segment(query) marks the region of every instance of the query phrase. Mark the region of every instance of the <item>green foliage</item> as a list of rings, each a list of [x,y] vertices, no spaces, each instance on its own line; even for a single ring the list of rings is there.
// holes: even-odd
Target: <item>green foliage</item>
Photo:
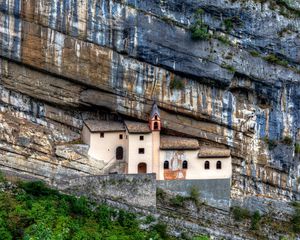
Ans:
[[[179,90],[184,89],[184,84],[182,80],[175,76],[172,80],[171,78],[170,85],[170,89],[174,90],[173,89]]]
[[[200,203],[199,202],[200,196],[200,192],[198,188],[194,186],[193,186],[190,191],[190,198],[189,196],[190,200],[191,200],[196,204]]]
[[[54,190],[47,188],[45,184],[41,182],[31,182],[29,183],[21,183],[16,191],[12,192],[8,191],[0,193],[0,240],[21,239],[29,240],[30,239],[56,239],[64,240],[71,239],[78,240],[87,239],[130,240],[167,239],[171,239],[166,232],[166,226],[160,223],[152,228],[154,229],[148,232],[139,229],[139,222],[137,218],[134,214],[121,210],[114,209],[102,204],[98,205],[93,204],[84,197],[78,198],[71,196],[61,194]]]
[[[291,221],[292,229],[294,233],[300,233],[300,203],[298,202],[294,202],[293,205],[294,209],[294,213],[292,218]]]
[[[288,61],[280,59],[275,55],[274,54],[270,54],[267,56],[263,57],[263,59],[270,63],[279,65],[283,66],[288,67]]]
[[[207,26],[204,22],[203,24],[203,15],[204,11],[202,9],[198,9],[195,14],[195,19],[196,19],[194,23],[190,28],[191,34],[191,38],[194,40],[208,40],[210,36],[208,32],[208,24]]]
[[[288,136],[284,136],[283,140],[282,138],[282,143],[286,145],[292,145],[293,144],[293,140],[292,137]]]
[[[199,236],[192,238],[192,240],[210,240],[210,238],[206,236]]]
[[[222,64],[221,67],[222,67],[233,73],[235,73],[236,69],[232,66],[227,64]]]
[[[228,18],[224,20],[224,23],[226,31],[229,32],[232,30],[233,26],[233,22],[231,18]]]
[[[40,181],[34,181],[32,182],[22,182],[20,183],[20,187],[25,190],[28,194],[35,196],[42,196],[57,195],[58,193],[58,191],[51,189],[46,186],[44,182]]]
[[[251,53],[250,54],[254,57],[259,57],[260,56],[259,52],[258,52],[254,50],[253,50],[249,52]]]
[[[85,215],[87,216],[91,214],[91,212],[90,208],[88,204],[89,203],[87,199],[84,197],[77,198],[72,196],[68,198],[70,205],[70,211],[75,214],[81,215]]]
[[[145,224],[150,224],[156,221],[155,217],[152,215],[147,215],[146,219],[145,220]]]
[[[259,211],[255,211],[253,215],[251,217],[251,229],[254,230],[258,230],[259,228],[259,223],[261,219],[261,215],[260,215]]]
[[[208,26],[200,21],[202,20],[198,20],[191,26],[190,30],[191,32],[191,36],[193,40],[207,40],[209,39]]]
[[[162,200],[165,199],[166,195],[167,195],[165,191],[163,189],[159,188],[157,188],[156,192],[156,196],[158,200]]]
[[[226,45],[230,45],[231,43],[228,37],[226,36],[221,35],[217,35],[216,38],[224,44]]]
[[[156,231],[162,239],[167,239],[168,235],[167,234],[167,228],[166,224],[160,222],[160,223],[157,224],[153,226],[153,231]]]
[[[176,195],[176,196],[170,199],[170,202],[172,206],[177,207],[183,207],[184,202],[186,199],[186,197],[180,195]]]
[[[296,154],[300,154],[300,144],[299,143],[295,143],[295,152]]]
[[[245,219],[250,218],[251,215],[249,211],[248,210],[237,206],[238,207],[234,207],[231,209],[234,219],[237,221],[241,221]]]
[[[273,150],[278,144],[277,141],[270,139],[269,139],[266,135],[263,139],[266,144],[268,144],[268,146],[269,150]]]
[[[199,18],[201,18],[204,13],[204,10],[200,8],[196,10],[195,15]]]
[[[83,140],[81,138],[77,138],[79,139],[76,139],[72,141],[68,142],[68,144],[84,144]]]
[[[2,172],[0,172],[0,182],[5,182],[6,179],[5,178]]]

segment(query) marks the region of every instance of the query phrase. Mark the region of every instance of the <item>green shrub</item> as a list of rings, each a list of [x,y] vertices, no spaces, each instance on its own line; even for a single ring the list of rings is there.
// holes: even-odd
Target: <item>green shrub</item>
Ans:
[[[233,22],[231,18],[228,18],[224,20],[224,23],[226,31],[229,32],[232,30],[233,26]]]
[[[236,70],[235,69],[233,66],[226,64],[222,64],[221,67],[222,67],[233,73],[235,73]]]
[[[100,225],[103,228],[108,228],[112,223],[112,219],[114,214],[115,214],[113,210],[107,206],[105,205],[101,205],[97,208],[96,213],[96,215]]]
[[[84,197],[78,197],[80,198],[75,197],[71,197],[69,201],[70,201],[70,211],[75,214],[88,216],[91,213],[88,200]]]
[[[156,225],[152,231],[143,231],[139,229],[139,222],[134,214],[121,210],[117,210],[104,205],[96,205],[84,198],[77,198],[73,196],[60,194],[54,191],[54,194],[49,194],[50,190],[43,183],[23,183],[19,185],[24,187],[25,192],[21,189],[17,189],[13,193],[9,191],[0,193],[0,240],[5,239],[97,239],[107,239],[111,240],[126,239],[132,239],[147,240],[152,238],[157,240],[162,239],[170,240],[174,239],[166,235],[166,226],[163,224]]]
[[[273,140],[269,139],[266,135],[263,139],[264,141],[268,146],[269,150],[273,150],[276,146],[277,147],[278,144],[276,140]]]
[[[22,182],[20,183],[20,187],[26,191],[26,193],[30,194],[34,196],[45,196],[54,195],[58,195],[58,191],[56,190],[50,189],[44,182],[40,181],[34,181],[30,182]]]
[[[148,224],[152,223],[156,221],[155,217],[152,215],[147,215],[145,220],[145,224]]]
[[[156,195],[157,199],[161,200],[165,199],[166,195],[167,195],[165,191],[163,189],[159,188],[157,188],[156,193]]]
[[[171,78],[170,85],[170,89],[174,90],[172,89],[180,90],[184,88],[184,84],[182,80],[179,78],[175,76],[172,80]]]
[[[163,223],[162,224],[161,222],[153,226],[153,230],[157,232],[162,239],[167,239],[168,235],[167,234],[167,225]]]
[[[293,232],[296,233],[300,233],[300,204],[299,202],[296,202],[292,203],[292,204],[294,208],[294,213],[291,219],[291,223]]]
[[[295,152],[296,154],[300,154],[300,143],[295,143]]]
[[[128,228],[132,227],[136,227],[138,226],[138,222],[135,215],[132,213],[127,212],[123,210],[119,210],[117,220],[120,225],[120,226]]]
[[[191,33],[191,36],[193,40],[208,40],[210,35],[209,36],[208,29],[208,25],[204,24],[201,20],[197,20],[191,27],[190,29]]]
[[[193,238],[191,239],[193,240],[209,240],[211,239],[207,236],[197,236]]]
[[[283,140],[282,138],[282,143],[286,145],[292,145],[293,141],[292,137],[288,136],[284,136]]]
[[[67,143],[70,144],[84,144],[83,140],[80,138],[73,140]]]
[[[264,60],[273,64],[275,64],[287,67],[288,65],[288,61],[280,59],[275,55],[274,54],[270,54],[267,56],[263,57]]]
[[[228,45],[232,44],[231,43],[228,37],[226,36],[221,35],[217,35],[217,37],[216,38],[224,44]]]
[[[250,51],[250,54],[254,57],[259,57],[260,55],[260,53],[254,50]]]
[[[13,238],[11,234],[7,228],[6,227],[0,226],[0,240],[12,240]]]
[[[0,182],[5,182],[6,180],[2,172],[0,172]]]
[[[180,195],[176,195],[176,196],[170,199],[170,202],[172,206],[177,207],[183,207],[183,204],[186,199],[186,198]]]
[[[200,196],[200,192],[198,188],[194,186],[193,186],[190,191],[190,196],[189,198],[197,204],[199,203]]]
[[[255,211],[253,215],[251,217],[251,229],[254,230],[258,230],[259,228],[259,223],[261,219],[261,215],[260,215],[259,211]]]
[[[251,217],[251,215],[249,211],[249,210],[243,208],[236,206],[238,207],[234,207],[231,209],[234,219],[237,221],[241,221],[243,220]]]
[[[190,28],[191,34],[191,38],[194,40],[208,40],[210,36],[209,37],[208,29],[208,25],[204,24],[203,21],[203,15],[204,11],[203,10],[199,8],[195,13],[195,19],[196,19],[194,23]]]

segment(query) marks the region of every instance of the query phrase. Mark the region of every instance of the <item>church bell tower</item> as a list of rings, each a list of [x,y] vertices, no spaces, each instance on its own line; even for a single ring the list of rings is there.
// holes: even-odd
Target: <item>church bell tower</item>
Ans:
[[[159,111],[158,107],[156,103],[154,103],[152,109],[149,119],[149,122],[150,128],[152,132],[152,145],[153,149],[152,158],[152,172],[155,173],[156,173],[156,179],[159,180],[160,170],[160,138],[161,124],[161,120]]]

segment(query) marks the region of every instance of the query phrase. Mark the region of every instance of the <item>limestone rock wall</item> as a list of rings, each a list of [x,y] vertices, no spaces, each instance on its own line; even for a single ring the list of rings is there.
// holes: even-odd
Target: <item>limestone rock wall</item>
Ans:
[[[79,138],[83,120],[87,118],[108,118],[110,112],[123,116],[146,120],[154,99],[160,106],[164,129],[199,138],[201,144],[211,144],[231,148],[234,159],[234,171],[232,196],[236,198],[256,194],[287,199],[298,198],[299,158],[295,155],[294,143],[300,140],[300,76],[299,72],[300,48],[299,34],[300,24],[296,5],[289,10],[271,0],[263,4],[252,1],[204,1],[188,0],[184,1],[82,0],[63,1],[47,0],[22,0],[18,1],[0,0],[0,82],[1,146],[1,166],[18,171],[24,171],[10,148],[17,146],[22,150],[13,150],[18,154],[25,149],[33,156],[44,154],[39,163],[49,164],[48,168],[33,161],[27,172],[35,175],[34,168],[42,178],[53,179],[58,175],[58,170],[50,172],[49,168],[57,169],[56,145],[63,144]],[[195,20],[195,13],[199,8],[203,9],[203,21],[209,26],[212,37],[206,41],[192,41],[189,28]],[[70,168],[78,174],[99,173],[104,166],[94,166],[93,160],[85,160],[74,169],[75,159],[67,160],[72,167],[62,168],[60,176]],[[286,62],[277,64],[265,60],[269,54],[275,54]],[[172,81],[183,81],[183,89],[172,89]],[[36,137],[27,146],[23,136],[28,134]],[[23,122],[26,127],[9,125],[9,118],[13,122]],[[228,18],[232,23],[232,29],[226,29],[224,22]],[[288,145],[281,142],[284,137],[290,138],[292,143]],[[37,129],[42,128],[40,135],[35,135]],[[10,136],[13,128],[17,137]],[[41,147],[37,139],[44,139]],[[276,147],[267,146],[276,141]],[[30,157],[24,157],[26,165]]]

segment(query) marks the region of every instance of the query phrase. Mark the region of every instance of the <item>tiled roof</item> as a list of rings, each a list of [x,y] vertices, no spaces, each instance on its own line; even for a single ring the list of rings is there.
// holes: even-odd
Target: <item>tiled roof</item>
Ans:
[[[199,143],[197,139],[187,138],[178,137],[170,136],[161,136],[160,139],[160,149],[165,150],[195,150],[199,149]]]
[[[223,157],[230,157],[231,151],[230,153],[230,149],[225,149],[209,147],[201,147],[199,151],[198,156],[200,158],[206,158]]]
[[[154,103],[152,109],[150,116],[152,119],[156,114],[159,118],[160,116],[160,115],[158,107],[156,103]]]
[[[91,132],[116,132],[125,131],[125,128],[123,123],[115,121],[96,120],[87,120],[84,122],[88,128]]]
[[[148,123],[139,122],[129,121],[125,121],[125,125],[129,133],[151,133],[151,131],[149,127]]]

